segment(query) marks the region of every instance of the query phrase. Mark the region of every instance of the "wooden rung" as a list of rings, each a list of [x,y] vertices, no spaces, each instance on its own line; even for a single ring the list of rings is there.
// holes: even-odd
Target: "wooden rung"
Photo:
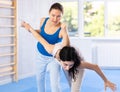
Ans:
[[[0,57],[7,56],[14,56],[16,54],[14,53],[9,53],[7,54],[0,54]]]
[[[15,35],[0,35],[0,37],[15,37]]]
[[[9,8],[7,9],[11,8],[9,9],[15,9],[15,7],[9,6],[0,6],[0,8]]]
[[[15,72],[10,72],[8,73],[0,74],[0,77],[2,77],[15,74]]]
[[[15,44],[0,44],[0,47],[6,47],[11,46],[15,46]]]
[[[15,25],[0,25],[0,27],[15,27]]]
[[[5,5],[12,5],[12,1],[2,0],[0,0],[0,4]]]
[[[15,16],[12,16],[0,15],[0,18],[15,18]]]
[[[5,64],[0,64],[0,67],[4,67],[14,65],[16,63],[9,63]]]
[[[4,68],[0,68],[0,73],[8,72],[14,69],[11,67],[6,67]]]

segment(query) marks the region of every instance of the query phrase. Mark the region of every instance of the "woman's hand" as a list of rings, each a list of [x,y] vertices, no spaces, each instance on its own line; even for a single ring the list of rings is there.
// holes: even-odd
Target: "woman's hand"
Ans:
[[[24,21],[22,21],[21,26],[22,27],[23,27],[30,32],[31,26],[27,23]]]
[[[104,84],[105,88],[105,92],[106,92],[107,87],[108,87],[114,92],[115,92],[116,88],[116,85],[113,83],[107,80]]]

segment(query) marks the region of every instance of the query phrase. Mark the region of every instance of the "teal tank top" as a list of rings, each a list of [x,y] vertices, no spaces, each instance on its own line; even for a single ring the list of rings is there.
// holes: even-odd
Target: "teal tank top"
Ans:
[[[58,29],[54,34],[49,34],[45,33],[45,30],[44,30],[46,23],[49,18],[46,18],[43,24],[40,29],[41,31],[40,30],[40,34],[48,43],[53,44],[55,44],[59,42],[61,42],[62,38],[59,38],[59,33],[61,29],[61,27],[59,28]],[[52,56],[52,55],[48,53],[40,42],[37,42],[37,48],[40,54],[41,53],[43,55],[48,56]]]

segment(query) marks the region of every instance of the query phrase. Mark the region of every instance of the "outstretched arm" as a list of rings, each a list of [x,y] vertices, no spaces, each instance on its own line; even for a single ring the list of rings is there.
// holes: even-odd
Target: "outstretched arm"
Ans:
[[[23,21],[21,24],[21,26],[25,28],[27,30],[32,33],[32,34],[44,47],[48,53],[52,53],[54,46],[54,45],[48,43],[40,34],[36,31],[27,23]]]
[[[86,62],[83,61],[80,66],[80,68],[84,68],[88,69],[93,70],[104,80],[104,84],[105,90],[105,92],[107,87],[111,88],[113,92],[115,92],[116,88],[116,85],[108,80],[98,65],[94,64],[93,64]]]

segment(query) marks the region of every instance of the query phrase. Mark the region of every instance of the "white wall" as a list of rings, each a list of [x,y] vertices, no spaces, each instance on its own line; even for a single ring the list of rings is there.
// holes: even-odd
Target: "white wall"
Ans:
[[[112,39],[112,38],[107,39],[106,38],[102,39],[96,39],[92,40],[92,48],[96,49],[94,48],[97,47],[96,52],[93,53],[92,51],[92,57],[93,63],[96,63],[100,66],[104,68],[110,69],[108,68],[116,69],[120,69],[120,39],[116,38]]]

